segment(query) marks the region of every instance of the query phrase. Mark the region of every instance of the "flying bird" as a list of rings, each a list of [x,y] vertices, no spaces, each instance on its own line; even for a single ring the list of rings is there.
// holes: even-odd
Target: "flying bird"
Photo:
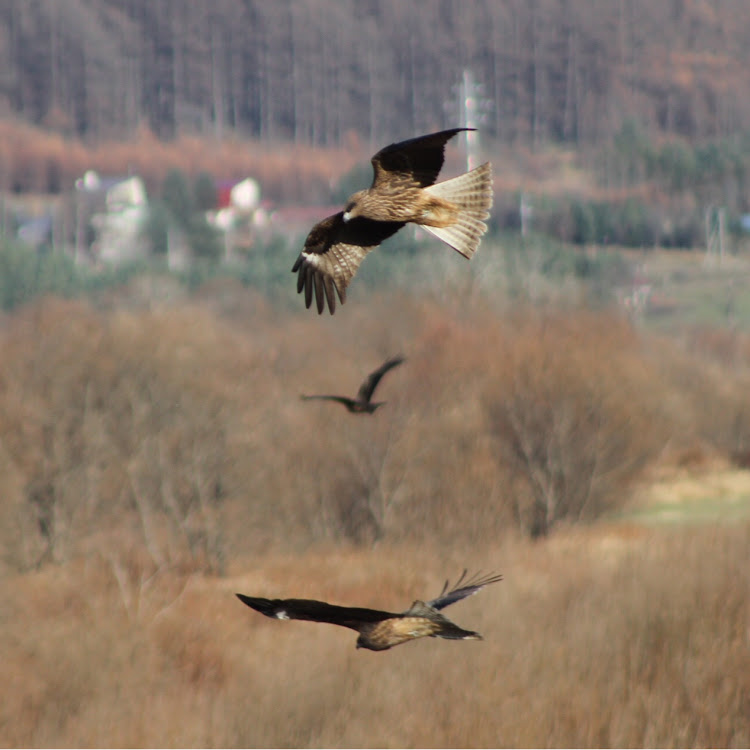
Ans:
[[[466,569],[451,590],[447,580],[438,598],[425,602],[417,600],[403,613],[394,613],[364,608],[343,607],[315,600],[297,599],[272,599],[249,597],[242,594],[235,594],[243,603],[266,616],[283,620],[294,619],[335,624],[358,631],[356,647],[377,651],[383,651],[408,641],[427,636],[458,640],[482,640],[482,636],[476,632],[463,629],[453,623],[440,613],[442,609],[464,598],[474,594],[487,585],[502,580],[501,574],[482,577],[480,573],[467,580]]]
[[[420,225],[468,259],[473,256],[487,227],[483,220],[489,216],[493,195],[491,166],[489,162],[457,177],[435,184],[444,161],[444,145],[456,134],[474,128],[454,128],[386,146],[371,158],[374,174],[371,187],[354,193],[349,199],[344,210],[324,219],[312,228],[291,271],[298,273],[297,292],[304,290],[306,308],[310,307],[314,290],[319,314],[323,312],[326,300],[331,314],[335,311],[337,293],[342,305],[346,300],[346,289],[365,256],[407,223]]]
[[[336,395],[301,395],[302,400],[329,400],[343,404],[350,413],[374,413],[377,408],[387,402],[371,402],[372,396],[378,384],[385,373],[404,362],[404,357],[398,356],[386,361],[377,369],[368,375],[360,387],[355,399]]]

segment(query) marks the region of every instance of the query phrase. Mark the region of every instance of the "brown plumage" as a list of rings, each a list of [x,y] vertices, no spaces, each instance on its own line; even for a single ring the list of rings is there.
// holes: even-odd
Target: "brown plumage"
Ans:
[[[346,299],[346,288],[366,255],[407,223],[419,224],[467,258],[473,256],[487,227],[483,220],[487,218],[492,204],[491,163],[486,163],[469,172],[437,184],[435,182],[444,162],[444,148],[448,140],[460,132],[472,128],[455,128],[388,145],[371,158],[374,174],[372,187],[353,193],[343,211],[328,217],[313,227],[292,270],[298,273],[297,292],[305,291],[305,304],[310,308],[314,290],[318,312],[322,314],[326,301],[332,315],[335,310],[337,293],[342,305]]]
[[[427,602],[415,600],[409,609],[401,613],[394,613],[364,608],[343,607],[315,600],[295,599],[265,599],[236,594],[243,603],[268,617],[280,619],[294,619],[328,623],[345,627],[358,631],[356,647],[377,651],[386,650],[407,641],[427,636],[459,640],[482,640],[482,636],[476,632],[463,629],[453,623],[440,613],[443,608],[477,592],[485,586],[501,580],[502,575],[476,576],[466,581],[466,569],[451,590],[447,581],[438,597]]]
[[[397,356],[386,361],[377,369],[370,374],[361,385],[355,399],[336,395],[301,395],[302,400],[329,400],[343,404],[350,413],[374,413],[377,408],[386,402],[371,402],[374,391],[384,374],[404,361],[403,356]]]

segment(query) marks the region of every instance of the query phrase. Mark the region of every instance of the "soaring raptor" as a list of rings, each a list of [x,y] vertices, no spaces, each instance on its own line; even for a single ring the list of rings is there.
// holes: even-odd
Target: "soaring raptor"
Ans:
[[[383,651],[408,641],[427,636],[459,640],[483,640],[479,633],[460,628],[440,613],[443,608],[479,591],[483,587],[502,579],[502,575],[476,576],[466,581],[466,569],[451,590],[447,580],[438,598],[425,602],[417,600],[402,614],[363,608],[343,607],[315,600],[297,599],[272,599],[249,597],[242,594],[236,594],[242,602],[266,616],[284,620],[294,619],[335,624],[358,631],[356,647],[377,651]]]
[[[372,397],[377,386],[384,374],[404,361],[404,357],[398,356],[386,361],[377,369],[368,375],[360,387],[357,395],[354,399],[342,396],[332,395],[301,395],[302,400],[329,400],[343,404],[350,413],[366,413],[371,414],[386,402],[372,402]]]
[[[374,176],[371,187],[353,194],[342,211],[324,219],[312,228],[292,269],[298,273],[297,292],[304,290],[306,307],[310,307],[314,290],[318,312],[322,313],[326,300],[331,314],[335,312],[335,292],[343,305],[346,299],[346,289],[366,254],[408,223],[418,224],[470,260],[487,228],[483,220],[488,217],[493,197],[491,166],[489,162],[457,177],[435,184],[444,161],[444,148],[448,140],[458,133],[473,128],[454,128],[386,146],[371,158]]]

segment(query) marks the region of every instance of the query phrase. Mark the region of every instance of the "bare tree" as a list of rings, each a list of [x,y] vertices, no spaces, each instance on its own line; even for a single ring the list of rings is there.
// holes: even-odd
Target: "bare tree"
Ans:
[[[528,497],[521,494],[516,498],[516,514],[521,528],[534,537],[544,535],[558,522],[588,520],[621,503],[630,484],[659,447],[660,435],[658,411],[649,412],[639,388],[646,388],[639,374],[629,370],[627,361],[607,348],[606,362],[594,347],[590,352],[582,351],[576,333],[548,320],[523,327],[504,352],[505,367],[491,379],[485,402],[490,430],[495,438],[501,462],[528,487]],[[622,328],[619,334],[627,340],[628,335]],[[594,334],[592,344],[603,339]]]
[[[364,3],[311,0],[269,3],[258,0],[215,0],[211,4],[139,0],[68,0],[46,4],[9,0],[0,7],[0,51],[4,55],[3,90],[9,110],[35,123],[54,121],[89,137],[100,138],[138,127],[141,112],[158,135],[168,139],[182,131],[209,132],[222,137],[227,126],[279,141],[336,145],[351,130],[371,140],[371,148],[399,130],[417,131],[445,126],[445,87],[468,67],[494,93],[496,118],[485,127],[494,137],[539,145],[548,140],[594,142],[612,135],[625,114],[635,115],[650,130],[696,137],[719,137],[740,129],[749,110],[744,55],[750,27],[739,0],[728,0],[704,14],[701,4],[657,3],[635,0],[591,4],[590,0],[477,0],[416,6],[392,0]]]

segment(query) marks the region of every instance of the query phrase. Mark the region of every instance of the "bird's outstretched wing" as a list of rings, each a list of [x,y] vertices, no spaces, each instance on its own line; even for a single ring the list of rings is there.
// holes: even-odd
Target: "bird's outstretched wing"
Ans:
[[[465,569],[460,577],[452,587],[451,587],[447,579],[439,596],[432,600],[427,602],[428,606],[440,610],[458,601],[476,593],[485,586],[502,580],[502,575],[495,575],[493,574],[485,576],[479,573],[468,579],[466,577],[468,571]]]
[[[375,173],[371,189],[378,190],[387,186],[390,193],[399,182],[409,186],[426,187],[434,184],[444,163],[444,150],[446,142],[460,132],[475,128],[455,128],[391,144],[383,148],[372,157],[371,162]]]
[[[323,220],[314,226],[307,238],[303,249],[292,268],[292,272],[298,272],[297,287],[298,294],[304,289],[306,308],[310,307],[314,290],[318,313],[322,313],[326,302],[332,315],[336,309],[335,293],[343,305],[346,299],[346,289],[366,254],[405,225],[401,222],[381,222],[359,217],[347,222],[343,222],[343,211]]]
[[[299,397],[303,400],[326,400],[340,403],[350,408],[354,406],[354,400],[346,397],[334,395],[302,395]]]
[[[356,400],[369,402],[378,384],[385,373],[404,362],[404,356],[396,356],[386,361],[377,369],[371,373],[361,385]]]
[[[241,594],[235,594],[241,601],[253,609],[271,618],[305,620],[333,624],[356,630],[369,623],[376,623],[399,616],[392,613],[365,608],[343,607],[316,600],[298,599],[271,599],[252,597]]]

